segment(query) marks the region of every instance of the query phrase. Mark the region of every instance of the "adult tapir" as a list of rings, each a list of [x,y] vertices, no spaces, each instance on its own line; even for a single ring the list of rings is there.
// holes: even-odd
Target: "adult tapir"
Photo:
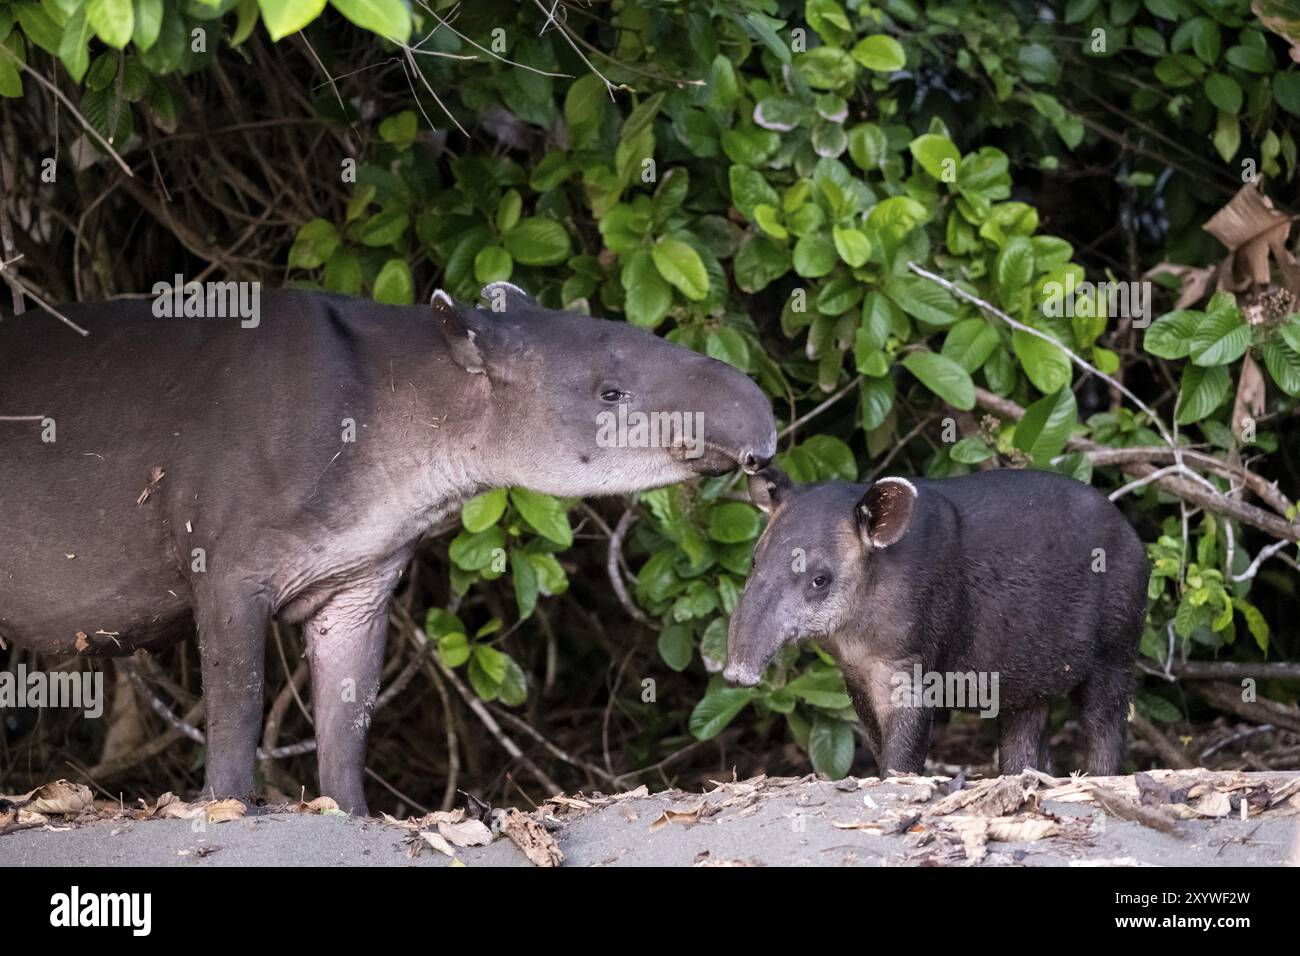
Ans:
[[[617,495],[729,470],[762,468],[775,452],[775,424],[768,400],[742,372],[626,324],[547,310],[517,287],[500,282],[483,290],[492,309],[470,308],[437,291],[428,307],[394,307],[323,294],[276,292],[262,297],[256,326],[230,319],[156,318],[148,300],[69,306],[64,314],[90,333],[84,338],[41,311],[0,322],[0,416],[37,421],[0,420],[0,637],[48,654],[122,655],[182,640],[197,627],[207,716],[206,794],[249,797],[263,707],[264,643],[270,619],[306,625],[321,789],[354,814],[367,811],[362,787],[365,740],[384,661],[387,601],[420,536],[469,497],[492,487],[521,486],[560,496]],[[598,416],[620,405],[646,413],[698,413],[704,441],[644,447],[598,439]]]

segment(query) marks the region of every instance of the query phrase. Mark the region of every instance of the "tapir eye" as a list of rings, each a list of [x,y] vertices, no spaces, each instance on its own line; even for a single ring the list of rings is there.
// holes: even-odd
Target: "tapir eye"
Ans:
[[[812,587],[816,590],[820,590],[825,588],[829,584],[830,580],[829,576],[825,574],[819,574],[811,581]]]
[[[601,391],[600,398],[605,402],[614,404],[626,401],[631,397],[629,393],[620,389],[614,388],[606,388]]]

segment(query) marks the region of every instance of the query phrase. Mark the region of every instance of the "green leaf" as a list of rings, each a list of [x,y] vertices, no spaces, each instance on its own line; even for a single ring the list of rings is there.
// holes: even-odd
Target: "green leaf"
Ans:
[[[409,266],[404,258],[392,258],[386,262],[380,270],[374,282],[373,297],[377,302],[395,305],[409,305],[413,303],[414,289],[414,280]]]
[[[378,132],[383,141],[392,145],[400,150],[409,148],[415,140],[418,133],[418,119],[416,113],[411,110],[404,110],[388,116],[380,123]]]
[[[929,389],[950,405],[959,410],[969,410],[974,407],[975,399],[974,385],[969,374],[952,359],[934,352],[913,352],[903,359],[903,365]]]
[[[1076,421],[1077,411],[1076,399],[1067,384],[1055,392],[1031,404],[1015,428],[1014,441],[1015,447],[1028,454],[1035,464],[1045,463],[1063,451]]]
[[[1243,93],[1240,85],[1231,77],[1225,74],[1216,73],[1209,76],[1205,82],[1205,90],[1207,98],[1218,110],[1235,115],[1240,112],[1243,99]],[[1277,93],[1276,82],[1280,77],[1275,78],[1274,92]]]
[[[509,559],[512,581],[520,620],[528,619],[535,609],[539,592],[537,572],[528,555],[519,549],[511,549]]]
[[[566,548],[572,545],[573,535],[565,507],[560,500],[549,495],[522,488],[512,488],[509,492],[510,500],[533,529],[549,540]]]
[[[639,249],[625,258],[621,273],[621,280],[625,293],[624,310],[628,321],[637,326],[653,329],[660,324],[671,308],[673,299],[671,287],[662,278],[654,264],[649,250]]]
[[[1253,605],[1244,599],[1235,597],[1232,600],[1232,604],[1245,620],[1248,628],[1261,652],[1267,654],[1269,645],[1270,628],[1262,613]]]
[[[459,667],[469,660],[471,653],[471,647],[467,637],[463,632],[455,631],[437,636],[435,644],[437,653],[442,662],[447,666],[452,668]]]
[[[509,253],[502,247],[495,245],[488,245],[479,250],[474,259],[474,275],[477,282],[485,285],[492,282],[508,280],[513,273],[513,261]]]
[[[1232,305],[1215,309],[1211,302],[1211,309],[1198,324],[1189,342],[1189,354],[1194,364],[1201,366],[1225,365],[1235,361],[1244,353],[1250,342],[1250,326],[1245,323],[1237,309]]]
[[[1264,343],[1260,348],[1260,353],[1272,379],[1282,391],[1293,397],[1300,397],[1300,355],[1288,346],[1269,343]]]
[[[841,709],[852,705],[841,672],[836,668],[820,664],[814,664],[797,677],[787,683],[783,690],[815,707],[830,709]]]
[[[467,571],[480,571],[490,566],[497,552],[503,550],[504,542],[504,533],[500,527],[492,526],[479,533],[462,532],[455,537],[449,547],[449,557],[460,568]]]
[[[513,659],[507,656],[505,673],[499,685],[499,696],[502,703],[511,707],[519,707],[527,701],[527,688],[526,677],[523,671]]]
[[[706,343],[706,353],[711,357],[727,363],[743,371],[748,371],[750,364],[750,354],[748,344],[742,334],[733,328],[723,326],[709,331]]]
[[[815,771],[832,779],[840,779],[847,775],[854,756],[854,746],[852,730],[846,722],[819,713],[815,718],[809,739],[809,755]]]
[[[981,367],[997,347],[999,340],[997,331],[983,318],[970,318],[958,322],[951,327],[945,339],[941,350],[942,354],[955,361],[971,375]]]
[[[1230,162],[1239,150],[1241,139],[1241,129],[1237,116],[1231,113],[1220,111],[1212,141],[1218,153],[1225,162]]]
[[[340,238],[334,224],[326,220],[317,218],[308,222],[301,227],[289,252],[288,265],[290,269],[312,269],[320,266],[331,257],[340,244]]]
[[[723,543],[738,543],[756,539],[762,526],[762,515],[756,508],[742,502],[727,501],[712,507],[709,516],[709,535],[713,540]]]
[[[325,7],[325,0],[259,0],[263,20],[273,41],[277,41],[290,34],[297,32],[318,17]]]
[[[910,152],[923,169],[935,179],[946,182],[955,182],[961,158],[959,150],[948,137],[931,133],[927,133],[913,139],[909,145]]]
[[[1217,409],[1227,395],[1230,384],[1230,375],[1224,366],[1204,366],[1188,365],[1184,368],[1180,389],[1181,399],[1176,420],[1180,426],[1197,422]]]
[[[480,532],[496,524],[504,512],[507,504],[507,491],[503,488],[496,488],[467,500],[462,509],[462,525],[471,532]]]
[[[709,277],[702,260],[696,250],[686,242],[670,237],[663,237],[650,249],[654,264],[660,275],[689,299],[696,301],[704,300],[709,292]]]
[[[681,672],[690,664],[694,651],[692,629],[689,624],[670,623],[661,630],[658,640],[658,649],[661,657],[672,670]]]
[[[906,313],[931,326],[945,327],[955,323],[958,306],[956,301],[947,290],[936,284],[918,276],[902,275],[889,278],[885,286],[885,294]]]
[[[832,229],[832,235],[835,248],[841,259],[853,269],[863,265],[868,259],[871,253],[871,244],[867,236],[857,229],[835,225]]]
[[[949,457],[953,460],[965,464],[979,464],[993,456],[994,452],[983,440],[975,437],[967,437],[955,443],[949,452]]]
[[[412,27],[410,12],[406,4],[399,0],[330,0],[331,5],[356,25],[390,40],[405,42],[409,39]]]
[[[75,82],[81,82],[89,66],[89,55],[88,44],[94,32],[90,25],[86,15],[86,7],[80,6],[71,16],[65,26],[58,54],[59,58]]]
[[[1031,83],[1055,86],[1060,80],[1061,68],[1051,50],[1041,44],[1032,43],[1021,46],[1017,52],[1016,63],[1024,80]]]
[[[1071,382],[1071,361],[1062,348],[1033,334],[1015,329],[1012,338],[1013,348],[1031,382],[1042,394],[1049,395]]]
[[[834,268],[837,255],[835,247],[830,237],[824,232],[819,231],[801,237],[795,245],[793,256],[793,265],[796,273],[801,277],[814,278],[824,276]]]
[[[87,18],[91,27],[101,40],[113,48],[122,49],[131,40],[134,28],[134,8],[132,0],[88,0],[85,7]]]
[[[903,69],[906,64],[906,55],[902,46],[892,37],[882,34],[878,34],[862,38],[851,51],[851,57],[864,67],[877,72],[890,73]]]
[[[485,701],[495,700],[499,696],[502,683],[506,678],[509,668],[509,658],[503,653],[485,645],[479,645],[474,648],[469,664],[468,675],[471,685],[478,696]]]
[[[708,740],[717,736],[740,712],[754,698],[756,691],[752,688],[728,687],[720,683],[714,685],[699,702],[693,710],[689,720],[689,730],[699,740]]]
[[[1034,274],[1034,256],[1031,241],[1025,236],[1013,236],[1008,238],[996,258],[994,269],[1004,306],[1010,308],[1022,289],[1027,286]]]
[[[1186,357],[1190,354],[1191,340],[1204,316],[1201,312],[1190,310],[1177,310],[1162,316],[1150,325],[1145,333],[1143,345],[1146,351],[1159,357],[1172,360]]]
[[[519,223],[504,236],[505,247],[516,262],[526,266],[555,266],[569,258],[571,251],[569,235],[561,224],[552,219],[541,217],[532,217]]]

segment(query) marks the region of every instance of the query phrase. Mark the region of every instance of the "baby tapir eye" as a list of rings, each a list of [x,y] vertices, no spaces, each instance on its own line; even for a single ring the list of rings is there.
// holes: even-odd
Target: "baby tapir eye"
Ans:
[[[631,397],[629,393],[617,388],[606,388],[601,391],[600,396],[603,401],[613,404],[625,401]]]
[[[818,590],[824,589],[830,583],[830,577],[825,574],[819,574],[814,577],[811,583],[813,589]]]

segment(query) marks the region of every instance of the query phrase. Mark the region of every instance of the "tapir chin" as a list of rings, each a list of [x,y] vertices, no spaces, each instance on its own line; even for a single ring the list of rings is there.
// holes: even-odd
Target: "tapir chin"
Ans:
[[[999,720],[999,767],[1004,774],[1048,767],[1047,728],[1050,701],[1068,695],[1076,702],[1087,745],[1086,770],[1095,775],[1116,774],[1123,758],[1136,657],[1145,619],[1149,564],[1142,542],[1117,507],[1095,488],[1058,474],[1033,470],[988,471],[944,480],[882,478],[868,485],[834,481],[798,487],[774,466],[749,477],[750,496],[771,518],[758,543],[751,574],[729,623],[728,681],[753,686],[783,646],[814,639],[838,662],[881,771],[923,772],[935,708],[976,709]],[[992,689],[992,701],[977,692]]]
[[[494,487],[519,486],[560,496],[615,495],[767,463],[775,449],[775,425],[768,400],[743,372],[623,323],[546,310],[516,286],[497,282],[483,291],[492,308],[470,308],[438,291],[428,307],[396,307],[322,294],[280,292],[264,295],[255,326],[219,318],[156,318],[146,300],[68,306],[64,314],[90,333],[83,338],[45,313],[32,312],[0,322],[0,558],[0,638],[49,654],[124,655],[182,640],[197,628],[206,711],[206,795],[249,797],[263,710],[265,638],[270,620],[304,624],[310,670],[321,789],[352,813],[367,811],[362,787],[365,743],[384,659],[388,598],[421,536],[469,497]],[[695,441],[627,442],[600,440],[602,414],[619,408],[690,417],[703,426]]]

